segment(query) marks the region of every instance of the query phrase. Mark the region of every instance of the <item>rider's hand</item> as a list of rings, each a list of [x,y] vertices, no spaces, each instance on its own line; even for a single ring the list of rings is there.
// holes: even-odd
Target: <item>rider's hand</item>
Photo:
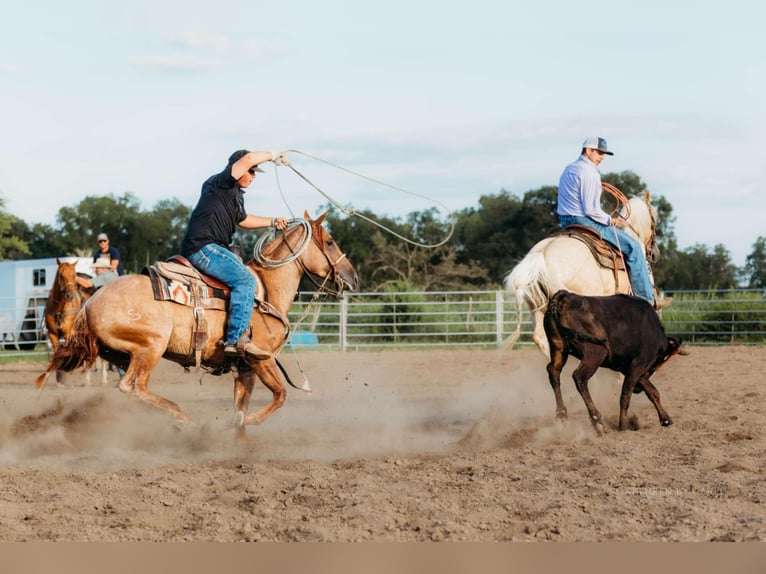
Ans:
[[[272,226],[279,230],[285,230],[288,225],[288,221],[286,218],[282,217],[276,217],[272,219]]]
[[[272,162],[279,166],[289,166],[290,164],[288,160],[285,152],[272,152]]]

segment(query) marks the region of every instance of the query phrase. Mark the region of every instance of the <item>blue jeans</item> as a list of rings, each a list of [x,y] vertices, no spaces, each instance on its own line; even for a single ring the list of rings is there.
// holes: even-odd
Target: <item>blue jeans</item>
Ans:
[[[198,269],[219,280],[231,289],[229,304],[227,329],[224,344],[236,344],[248,328],[253,311],[256,278],[234,253],[223,247],[212,243],[204,246],[198,251],[186,258]]]
[[[561,226],[565,227],[574,223],[588,226],[598,231],[604,240],[620,249],[624,256],[632,289],[635,296],[645,299],[650,303],[654,302],[653,288],[649,274],[648,266],[639,242],[619,228],[602,224],[584,216],[559,215]],[[615,230],[617,234],[617,241],[615,237]]]

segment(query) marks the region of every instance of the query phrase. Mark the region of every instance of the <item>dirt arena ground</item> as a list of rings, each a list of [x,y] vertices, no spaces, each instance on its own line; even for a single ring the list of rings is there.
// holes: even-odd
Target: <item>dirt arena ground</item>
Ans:
[[[562,381],[570,420],[557,424],[543,357],[532,348],[511,351],[471,350],[282,353],[284,363],[297,379],[302,367],[314,390],[311,395],[289,388],[287,404],[261,427],[248,427],[248,442],[236,445],[228,425],[233,413],[231,377],[191,374],[165,361],[154,372],[151,388],[176,402],[201,424],[179,429],[170,417],[119,393],[114,372],[107,387],[83,387],[83,375],[71,375],[65,388],[50,382],[40,393],[32,386],[42,364],[23,362],[0,366],[0,541],[766,541],[766,391],[763,386],[766,347],[693,347],[690,356],[674,357],[653,379],[675,424],[662,429],[646,396],[634,394],[630,411],[639,430],[616,432],[619,384],[611,371],[601,371],[590,385],[609,432],[596,436],[569,375],[577,361],[571,359]],[[254,393],[253,410],[271,398],[262,386]]]

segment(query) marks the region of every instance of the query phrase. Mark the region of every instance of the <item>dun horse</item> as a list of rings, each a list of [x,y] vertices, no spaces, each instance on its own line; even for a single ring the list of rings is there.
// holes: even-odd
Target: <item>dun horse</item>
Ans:
[[[578,239],[564,235],[557,235],[543,239],[533,246],[529,252],[506,277],[504,283],[507,295],[515,298],[517,317],[516,329],[506,342],[506,347],[511,347],[520,337],[523,303],[527,304],[532,315],[533,327],[533,341],[546,357],[551,357],[543,326],[543,318],[550,296],[562,289],[581,295],[598,296],[630,292],[630,283],[626,272],[606,269],[598,263],[587,245]],[[657,255],[655,240],[656,210],[650,203],[650,196],[646,192],[643,197],[632,197],[629,202],[629,211],[623,205],[621,227],[644,247],[649,259],[653,260]]]
[[[47,372],[60,368],[70,370],[93,362],[98,354],[127,370],[119,385],[121,391],[168,412],[181,421],[190,421],[189,417],[173,402],[147,389],[151,372],[162,357],[188,367],[194,363],[195,347],[202,365],[218,370],[234,367],[234,407],[236,411],[236,437],[244,438],[246,426],[262,423],[285,402],[286,393],[275,357],[259,361],[243,358],[234,359],[235,365],[230,365],[221,346],[227,315],[223,310],[205,310],[207,332],[202,332],[193,308],[170,301],[156,301],[150,276],[128,274],[103,286],[77,317],[74,336],[55,353]],[[251,272],[258,276],[265,289],[265,303],[255,308],[251,322],[253,341],[261,348],[277,353],[285,343],[289,328],[287,314],[297,292],[302,274],[307,273],[322,290],[330,291],[325,285],[332,284],[338,297],[345,289],[354,291],[359,284],[358,274],[323,225],[326,213],[313,222],[306,213],[306,221],[290,227],[267,243],[261,253],[270,259],[265,262],[251,261],[247,264]],[[256,377],[273,393],[272,402],[253,414],[247,412]],[[44,383],[45,373],[35,381],[38,387]],[[285,264],[268,264],[277,260]]]
[[[57,257],[58,269],[48,296],[44,314],[47,333],[53,352],[57,350],[63,340],[69,339],[74,327],[75,317],[85,302],[92,294],[90,290],[79,286],[76,282],[76,262],[63,262]],[[99,361],[101,368],[101,383],[105,385],[107,374],[107,363]],[[91,373],[89,369],[86,373],[86,383],[90,385]],[[57,380],[61,380],[61,374],[57,371]]]

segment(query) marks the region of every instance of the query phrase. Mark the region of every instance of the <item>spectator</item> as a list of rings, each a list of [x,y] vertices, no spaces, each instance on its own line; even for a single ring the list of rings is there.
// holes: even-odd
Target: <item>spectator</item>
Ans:
[[[100,233],[97,238],[99,247],[100,248],[93,253],[93,260],[94,264],[99,258],[106,258],[110,263],[111,269],[119,276],[125,275],[124,274],[121,255],[117,248],[110,246],[110,240],[106,233]]]
[[[109,282],[120,277],[112,269],[113,262],[106,258],[98,258],[92,267],[95,272],[95,276],[90,279],[88,279],[81,277],[76,277],[77,284],[85,288],[90,289],[90,288],[97,289]]]

